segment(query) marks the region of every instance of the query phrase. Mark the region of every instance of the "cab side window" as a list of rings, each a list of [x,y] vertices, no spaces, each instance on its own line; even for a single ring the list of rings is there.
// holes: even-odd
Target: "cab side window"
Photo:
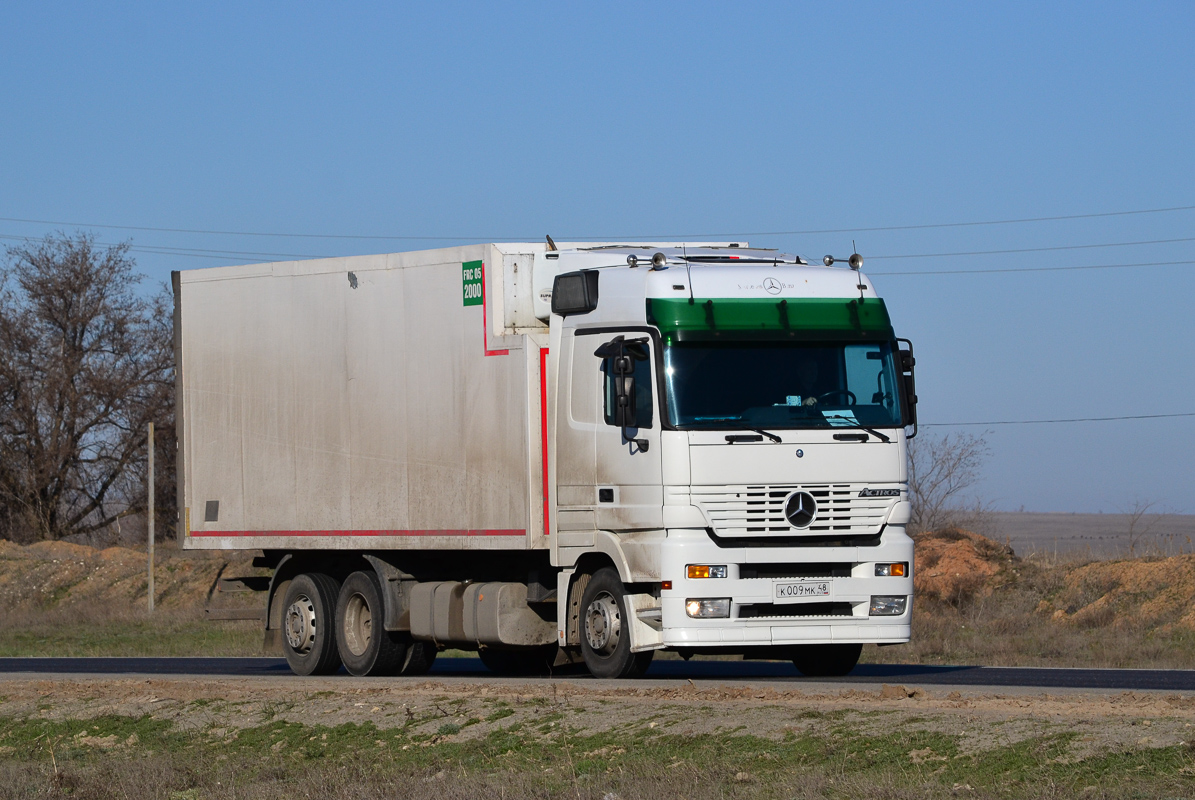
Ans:
[[[650,350],[645,343],[632,342],[627,345],[627,353],[632,357],[635,398],[636,428],[652,429],[654,416],[653,385],[650,361]],[[604,374],[604,421],[609,425],[615,425],[615,410],[616,406],[615,375],[613,369],[613,358],[606,358],[601,363],[601,370]]]

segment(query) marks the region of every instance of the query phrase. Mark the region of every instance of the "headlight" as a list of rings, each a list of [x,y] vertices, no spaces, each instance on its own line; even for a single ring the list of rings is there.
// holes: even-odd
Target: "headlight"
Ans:
[[[730,608],[731,602],[729,598],[720,599],[687,599],[686,604],[686,612],[690,618],[728,618],[730,614]]]
[[[908,596],[872,596],[869,612],[870,616],[899,616],[904,614],[906,610],[908,601]]]
[[[692,579],[715,578],[727,578],[727,565],[687,565],[687,578]]]
[[[908,568],[907,563],[879,563],[875,565],[875,577],[904,577],[908,575]]]

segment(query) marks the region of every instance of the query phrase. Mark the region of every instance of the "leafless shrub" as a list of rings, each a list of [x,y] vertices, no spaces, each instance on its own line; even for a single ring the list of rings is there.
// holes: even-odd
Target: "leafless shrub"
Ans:
[[[968,434],[948,434],[943,436],[923,436],[909,440],[909,488],[912,512],[909,528],[912,533],[956,527],[974,530],[983,526],[987,508],[980,500],[966,498],[964,493],[979,480],[981,466],[990,452],[985,437]]]
[[[1128,528],[1127,533],[1129,558],[1136,557],[1139,547],[1150,538],[1154,528],[1165,516],[1165,514],[1149,512],[1157,505],[1156,501],[1148,501],[1137,498],[1130,507],[1120,509],[1128,518]],[[1162,549],[1156,542],[1154,549],[1160,555]]]
[[[164,291],[148,299],[137,293],[138,276],[126,244],[99,249],[89,234],[53,234],[40,241],[8,249],[8,264],[0,274],[0,537],[26,542],[100,530],[118,520],[144,510],[145,428],[152,419],[159,427],[160,497],[173,496],[172,329],[168,295]]]

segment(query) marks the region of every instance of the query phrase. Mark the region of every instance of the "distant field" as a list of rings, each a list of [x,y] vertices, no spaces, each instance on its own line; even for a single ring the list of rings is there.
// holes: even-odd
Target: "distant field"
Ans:
[[[1010,512],[992,512],[989,529],[981,532],[998,541],[1009,544],[1019,556],[1026,556],[1035,553],[1056,553],[1060,556],[1102,559],[1128,556],[1130,547],[1131,516],[1121,514],[1085,514]],[[1141,517],[1135,527],[1134,555],[1172,555],[1195,552],[1195,515],[1148,514]]]

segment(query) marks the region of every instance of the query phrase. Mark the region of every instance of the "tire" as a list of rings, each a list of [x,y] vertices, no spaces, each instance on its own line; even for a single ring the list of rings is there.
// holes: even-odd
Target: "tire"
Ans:
[[[429,671],[437,656],[437,650],[435,644],[431,642],[410,640],[407,645],[406,657],[400,671],[400,675],[423,675]]]
[[[398,674],[404,663],[407,652],[407,640],[400,634],[384,630],[384,603],[380,582],[373,570],[353,572],[345,581],[340,590],[336,605],[335,628],[336,642],[342,662],[349,673],[355,676],[388,676]]]
[[[283,600],[282,625],[282,645],[288,664],[294,673],[300,675],[327,675],[336,672],[341,664],[334,631],[336,602],[340,587],[335,579],[323,573],[305,573],[297,576],[291,581]]]
[[[631,654],[629,632],[625,623],[627,619],[626,590],[614,568],[606,567],[594,573],[582,596],[580,627],[580,637],[583,659],[591,674],[599,678],[631,678],[641,676],[647,669],[654,655],[654,650]]]
[[[862,644],[831,644],[827,645],[805,645],[796,647],[793,657],[793,663],[801,674],[808,677],[841,677],[850,673],[857,664],[861,654]]]
[[[557,653],[557,646],[552,644],[547,646],[522,649],[499,649],[484,647],[479,650],[479,658],[489,670],[499,675],[522,676],[545,676],[551,674]]]

